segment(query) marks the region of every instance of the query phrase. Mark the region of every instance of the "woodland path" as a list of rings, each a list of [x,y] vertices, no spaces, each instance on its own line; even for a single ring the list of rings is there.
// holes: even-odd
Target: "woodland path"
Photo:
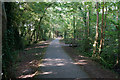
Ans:
[[[73,61],[69,55],[67,55],[67,53],[63,50],[62,45],[63,44],[60,44],[59,40],[61,39],[57,38],[51,42],[46,51],[46,53],[43,58],[42,64],[41,64],[39,69],[43,71],[36,76],[38,78],[89,78],[89,77],[86,72],[83,71],[80,67],[81,66],[76,65],[74,61]]]

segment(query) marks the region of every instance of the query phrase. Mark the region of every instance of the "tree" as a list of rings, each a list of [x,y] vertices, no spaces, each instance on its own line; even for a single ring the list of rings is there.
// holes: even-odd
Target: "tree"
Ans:
[[[97,44],[98,44],[98,38],[99,34],[98,30],[99,24],[99,11],[98,6],[99,8],[99,3],[97,1],[96,5],[97,17],[96,29],[96,33],[95,40],[93,46],[93,55],[91,56],[95,56]]]
[[[102,17],[101,30],[101,37],[99,49],[99,53],[98,57],[100,57],[100,55],[102,52],[103,47],[103,43],[104,37],[103,36],[104,30],[103,32],[104,24],[104,2],[103,0],[102,9]]]

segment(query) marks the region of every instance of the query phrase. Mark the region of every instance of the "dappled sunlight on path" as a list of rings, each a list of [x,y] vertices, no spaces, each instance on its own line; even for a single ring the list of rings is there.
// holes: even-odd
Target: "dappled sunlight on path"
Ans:
[[[61,59],[57,58],[53,59],[47,58],[42,60],[44,63],[40,64],[39,66],[45,67],[54,66],[64,66],[70,64],[79,64],[83,65],[87,64],[86,61],[87,60],[80,60],[77,62],[70,61],[72,62],[65,60],[67,59]],[[46,63],[44,62],[48,62]]]
[[[42,70],[42,72],[38,72],[38,74],[34,77],[37,78],[86,78],[90,77],[76,64],[78,64],[86,65],[87,63],[84,61],[86,60],[80,60],[79,63],[74,62],[69,56],[69,55],[66,54],[62,48],[63,45],[64,47],[64,44],[62,44],[58,41],[61,39],[58,38],[54,40],[53,40],[48,47],[45,55],[43,59],[42,60],[42,64],[39,64],[39,68],[40,67],[38,71],[41,70]]]

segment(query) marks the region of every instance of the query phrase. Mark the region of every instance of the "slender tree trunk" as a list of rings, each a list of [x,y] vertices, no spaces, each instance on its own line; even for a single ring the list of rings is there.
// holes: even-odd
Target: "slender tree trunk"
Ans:
[[[74,35],[74,43],[75,41],[75,36],[76,38],[75,33],[75,16],[73,14],[73,23]]]
[[[45,35],[44,37],[44,31],[45,30],[41,29],[41,35],[40,40],[44,40]]]
[[[118,3],[118,60],[119,58],[118,63],[120,67],[120,0]]]
[[[65,41],[66,39],[66,37],[67,33],[65,29],[64,36]]]
[[[36,40],[37,42],[39,35],[38,37],[39,31],[36,31]]]
[[[87,17],[86,19],[87,15],[87,12],[84,13],[84,18],[85,30],[85,37],[84,46],[84,50],[85,52],[89,50],[87,50],[88,48],[88,42],[87,44],[88,36],[88,31],[87,27],[88,29],[87,25],[88,27],[87,22]],[[86,12],[86,9],[85,10]]]
[[[49,38],[51,38],[51,31],[49,31]]]
[[[30,41],[31,37],[31,26],[29,26],[28,33],[29,37],[28,38],[29,45],[31,43],[31,39]]]
[[[35,42],[36,34],[35,36],[36,32],[36,29],[33,35],[34,35],[34,40]]]
[[[1,55],[2,57],[2,26],[1,28],[2,24],[2,19],[1,21],[2,17],[2,7],[0,7],[0,60],[3,60],[2,59]],[[3,67],[2,61],[0,61],[0,67],[1,65],[0,72],[0,73],[4,72],[2,70],[2,65]],[[3,75],[0,75],[0,79],[3,79],[3,76],[5,75],[1,76]],[[0,6],[2,6],[2,2],[0,2]],[[5,27],[5,26],[4,25],[4,27]]]
[[[88,46],[87,42],[88,38],[88,32],[87,34],[88,30],[87,27],[88,29],[87,25],[88,27],[87,22],[87,17],[86,19],[87,14],[86,9],[86,4],[84,7],[85,11],[84,12],[80,6],[79,8],[83,17],[84,25],[85,25],[85,29],[83,35],[84,37],[85,35],[84,39],[85,37],[84,44],[83,48],[84,46],[84,52],[88,51]]]
[[[54,30],[54,26],[53,29],[53,40],[54,38],[54,34],[55,34]]]
[[[90,10],[88,10],[87,15],[87,30],[88,28],[87,32],[88,38],[90,35],[90,27],[89,29],[90,25]]]
[[[2,14],[2,39],[4,37],[4,33],[7,29],[7,18],[5,10],[5,6],[4,3],[1,2],[2,6],[1,4],[2,8],[0,14],[1,16]]]
[[[103,30],[104,28],[103,32],[104,30],[104,36],[103,36],[105,39],[105,30],[106,26],[107,14],[107,5],[106,7],[105,18],[104,22],[105,22],[104,26]],[[104,41],[104,40],[103,39],[103,41]],[[104,42],[103,43],[104,45]]]
[[[99,3],[97,1],[96,5],[97,15],[97,22],[96,29],[96,33],[95,40],[93,46],[93,52],[92,57],[94,57],[96,52],[96,49],[98,41],[99,31],[98,33],[99,21],[99,16],[98,5]]]
[[[119,61],[118,59],[119,66],[120,64],[120,21],[119,19],[119,23],[118,36],[118,57]],[[119,17],[120,17],[120,16],[119,15]]]
[[[87,40],[86,43],[87,44],[86,51],[89,51],[90,49],[90,44],[89,46],[90,42],[90,38],[89,40],[90,34],[90,27],[89,29],[90,25],[90,10],[88,10],[87,15],[87,29],[86,40]]]
[[[38,25],[39,27],[38,28],[37,39],[38,41],[38,37],[40,41],[40,36],[41,26],[41,22],[43,18],[43,17],[44,16],[40,17],[40,20]]]
[[[102,13],[102,17],[101,30],[101,38],[100,42],[99,51],[98,58],[99,58],[102,52],[103,47],[103,43],[104,37],[103,39],[103,34],[104,22],[104,3],[103,1]]]
[[[32,34],[31,36],[31,40],[32,42],[32,38],[35,34],[36,29],[34,29]]]

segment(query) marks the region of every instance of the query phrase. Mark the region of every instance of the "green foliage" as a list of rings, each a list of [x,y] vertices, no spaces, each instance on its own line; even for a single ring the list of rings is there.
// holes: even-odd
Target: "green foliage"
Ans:
[[[95,3],[86,3],[88,2],[84,3],[75,4],[76,6],[71,6],[75,3],[71,4],[67,4],[66,8],[68,6],[69,6],[68,11],[66,9],[66,14],[63,15],[65,16],[60,18],[60,19],[62,18],[66,24],[65,23],[63,28],[62,26],[63,29],[60,29],[63,33],[66,29],[67,33],[67,38],[65,39],[65,43],[67,44],[71,44],[73,42],[71,38],[73,38],[73,28],[72,24],[73,24],[72,20],[73,20],[70,13],[74,12],[74,14],[76,17],[76,36],[77,36],[76,40],[78,40],[77,43],[77,44],[81,45],[76,48],[79,52],[80,53],[85,55],[86,56],[92,57],[93,51],[93,45],[95,37],[96,19],[97,19],[96,12],[96,7]],[[104,42],[104,46],[102,50],[102,54],[100,55],[100,59],[98,59],[98,57],[99,53],[97,52],[96,53],[95,55],[96,55],[95,59],[97,59],[97,61],[105,67],[112,69],[116,63],[119,51],[118,49],[118,45],[120,44],[118,41],[118,30],[116,26],[118,26],[119,25],[117,19],[117,15],[119,16],[119,13],[115,13],[118,11],[118,8],[116,8],[118,3],[109,2],[105,2],[104,7],[105,5],[106,21],[105,33]],[[101,36],[101,30],[102,14],[101,10],[102,12],[103,3],[99,3],[98,9],[99,13],[99,25],[98,29],[99,35],[97,43],[97,47],[96,51],[100,51],[99,50],[99,48]],[[90,13],[90,21],[89,19],[90,26],[89,24],[90,35],[88,39],[86,38],[86,34],[85,30],[88,29],[85,24],[86,20],[85,18],[87,18],[86,11],[87,13],[89,9]],[[85,46],[89,46],[88,52],[85,51]],[[75,7],[75,8],[77,7],[78,9],[75,9],[75,13],[72,9]],[[63,3],[62,8],[63,10],[61,11],[65,11],[63,6],[65,6]],[[86,40],[87,42],[89,39],[89,43],[86,44]],[[68,19],[67,20],[67,15],[70,18]],[[106,6],[107,8],[107,13],[106,10]],[[71,11],[70,9],[71,7]],[[119,17],[118,18],[119,21]],[[61,15],[61,12],[60,13]]]

